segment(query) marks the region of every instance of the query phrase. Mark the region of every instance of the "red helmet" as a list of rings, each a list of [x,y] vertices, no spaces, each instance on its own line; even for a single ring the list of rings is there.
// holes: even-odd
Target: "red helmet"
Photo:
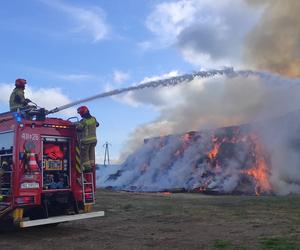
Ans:
[[[85,106],[81,106],[77,109],[77,113],[81,115],[81,116],[89,112],[89,109]]]
[[[27,83],[25,79],[16,79],[15,82],[15,86],[20,87],[25,87],[25,86]]]

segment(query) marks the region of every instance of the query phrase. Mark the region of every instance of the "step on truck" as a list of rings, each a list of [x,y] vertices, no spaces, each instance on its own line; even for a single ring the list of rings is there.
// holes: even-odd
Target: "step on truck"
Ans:
[[[71,119],[67,120],[56,118],[48,118],[44,109],[32,109],[27,111],[15,112],[9,112],[0,114],[0,228],[17,227],[22,228],[50,224],[54,224],[88,218],[92,218],[104,216],[104,211],[91,212],[95,201],[96,182],[95,167],[91,172],[85,173],[81,171],[80,160],[80,155],[75,126]]]

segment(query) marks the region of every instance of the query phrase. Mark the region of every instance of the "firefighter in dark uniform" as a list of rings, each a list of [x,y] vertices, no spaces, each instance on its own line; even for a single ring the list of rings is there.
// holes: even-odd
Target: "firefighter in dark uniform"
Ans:
[[[82,118],[76,125],[76,129],[77,129],[80,148],[81,166],[83,171],[86,172],[90,172],[95,165],[95,149],[97,142],[96,131],[96,127],[100,126],[95,117],[91,116],[90,112],[86,106],[82,106],[77,109],[78,115],[79,113]]]
[[[32,101],[30,100],[25,98],[25,96],[24,92],[26,83],[27,83],[25,79],[16,79],[15,84],[15,88],[10,96],[9,104],[10,106],[10,111],[15,112],[23,109],[23,110],[30,107],[28,104]]]

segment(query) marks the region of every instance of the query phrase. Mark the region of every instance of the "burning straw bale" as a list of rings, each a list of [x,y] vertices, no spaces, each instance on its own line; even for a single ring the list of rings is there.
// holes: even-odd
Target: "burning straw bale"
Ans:
[[[291,152],[299,149],[299,139],[293,137],[290,133],[294,134],[300,127],[299,111],[271,121],[202,131],[194,131],[178,135],[171,135],[145,139],[143,145],[123,163],[118,171],[107,179],[104,185],[123,190],[148,192],[184,189],[189,192],[196,192],[226,194],[252,194],[257,195],[278,193],[274,185],[274,177],[276,173],[273,166],[275,162],[277,149],[270,139],[275,133],[279,147],[286,145],[293,145]]]

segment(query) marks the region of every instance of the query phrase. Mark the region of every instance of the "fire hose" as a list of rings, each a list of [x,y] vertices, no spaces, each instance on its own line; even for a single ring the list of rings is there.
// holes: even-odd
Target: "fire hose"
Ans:
[[[189,74],[185,74],[180,76],[176,76],[171,78],[152,81],[124,88],[117,89],[105,92],[89,97],[72,102],[53,109],[49,111],[46,111],[46,114],[53,114],[77,105],[79,104],[88,102],[97,99],[103,98],[120,94],[131,91],[144,89],[147,88],[152,88],[161,87],[174,86],[185,82],[189,82],[197,78],[210,78],[218,75],[222,75],[231,78],[240,76],[245,77],[253,76],[258,77],[262,79],[270,79],[275,80],[281,79],[280,76],[273,74],[264,72],[248,70],[240,70],[236,71],[232,68],[225,68],[220,70],[216,70],[200,71]],[[288,79],[290,81],[294,80]]]

